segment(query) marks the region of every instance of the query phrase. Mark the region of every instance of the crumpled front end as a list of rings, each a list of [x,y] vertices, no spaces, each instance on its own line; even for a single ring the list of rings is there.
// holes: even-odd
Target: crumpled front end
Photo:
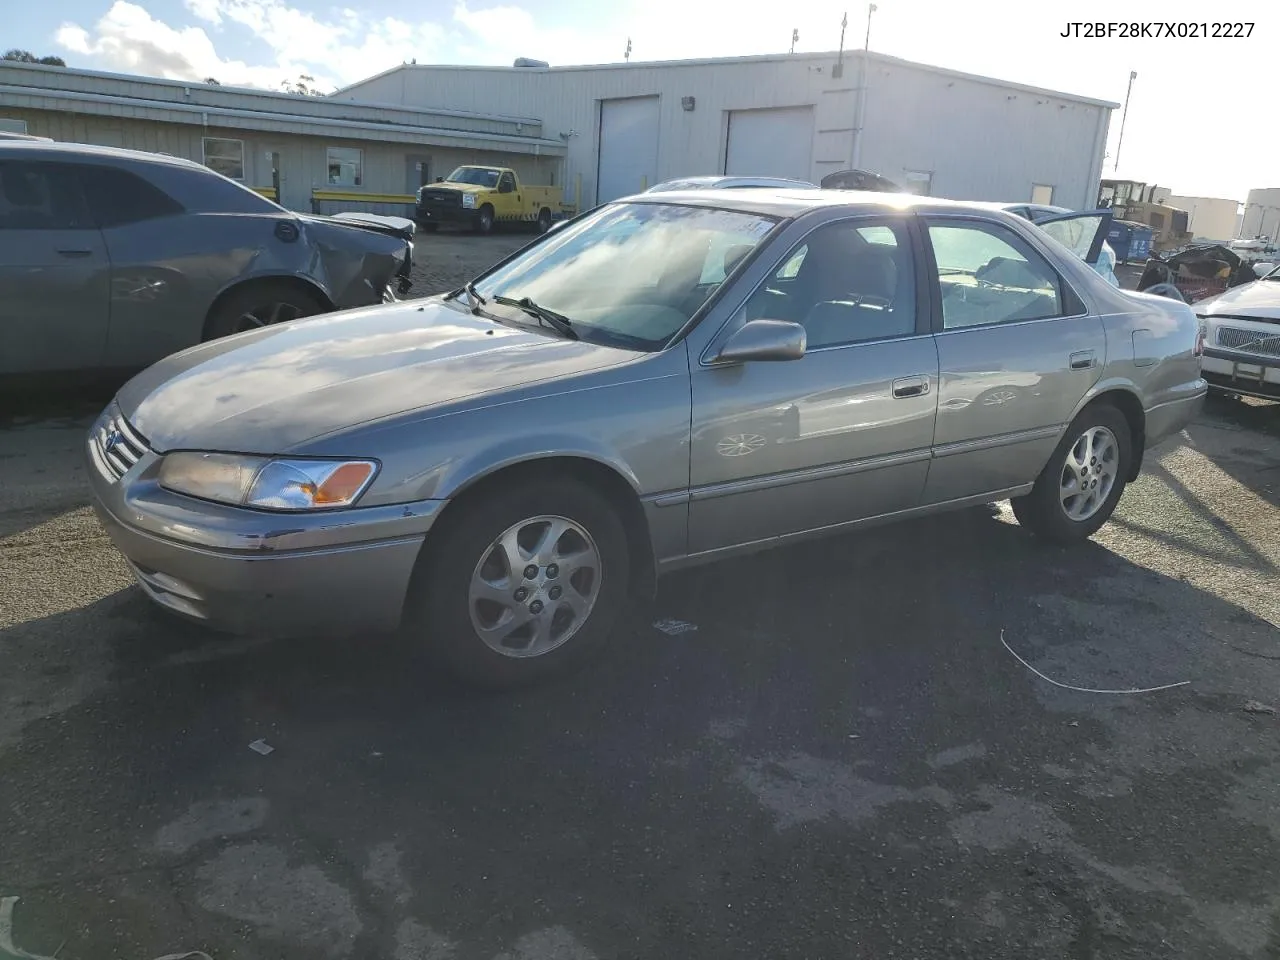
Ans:
[[[330,294],[336,308],[345,309],[372,305],[395,299],[393,290],[403,295],[409,289],[413,247],[412,241],[376,230],[319,218],[307,218],[302,222],[313,252],[309,272]]]

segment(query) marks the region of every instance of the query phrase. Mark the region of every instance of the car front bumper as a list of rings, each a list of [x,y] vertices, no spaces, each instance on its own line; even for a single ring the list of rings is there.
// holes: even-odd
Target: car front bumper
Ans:
[[[1202,373],[1211,386],[1222,391],[1280,401],[1280,357],[1262,355],[1215,347],[1206,347],[1202,361]]]
[[[412,573],[427,532],[445,501],[429,501],[319,513],[300,514],[247,510],[198,500],[164,490],[156,480],[160,457],[147,451],[119,479],[103,456],[97,426],[88,438],[86,452],[95,510],[115,546],[123,553],[144,593],[159,606],[191,620],[236,633],[287,636],[321,633],[392,630],[399,624]]]
[[[415,220],[420,224],[473,224],[478,216],[478,209],[459,206],[440,204],[420,204],[415,207]]]

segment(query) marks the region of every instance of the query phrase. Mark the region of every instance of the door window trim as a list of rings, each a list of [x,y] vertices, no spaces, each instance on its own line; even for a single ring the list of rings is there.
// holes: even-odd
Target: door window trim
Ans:
[[[925,249],[925,271],[929,278],[930,290],[937,293],[932,298],[931,330],[935,336],[959,334],[971,331],[1081,318],[1090,315],[1089,303],[1080,295],[1054,263],[1051,255],[1030,237],[1014,226],[998,220],[968,213],[928,212],[919,215],[921,234]],[[940,281],[932,242],[928,235],[930,224],[936,221],[948,221],[977,224],[988,229],[995,227],[1014,234],[1016,238],[1026,245],[1042,260],[1057,279],[1064,312],[1053,316],[986,323],[947,329],[943,324]],[[1025,222],[1034,228],[1030,220]]]
[[[732,308],[720,326],[708,340],[698,360],[700,368],[713,369],[721,366],[712,359],[715,352],[723,343],[727,331],[735,324],[748,301],[773,280],[778,272],[816,232],[828,227],[859,221],[868,221],[863,225],[874,226],[896,221],[901,222],[907,233],[908,242],[904,248],[913,261],[915,296],[915,329],[913,333],[844,343],[806,349],[805,356],[887,342],[898,342],[932,336],[933,295],[922,258],[927,243],[919,216],[914,212],[894,214],[860,212],[818,221],[788,246],[782,255],[774,260],[771,268]]]

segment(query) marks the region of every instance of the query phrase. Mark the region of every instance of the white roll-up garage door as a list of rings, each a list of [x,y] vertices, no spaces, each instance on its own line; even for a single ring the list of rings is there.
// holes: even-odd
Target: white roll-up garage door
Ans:
[[[597,202],[601,203],[620,197],[638,193],[655,183],[659,120],[659,98],[655,96],[607,100],[601,102],[600,143],[597,188]]]
[[[808,181],[812,179],[812,155],[814,136],[814,114],[811,106],[791,108],[765,109],[732,111],[729,118],[725,173],[729,175],[783,177]]]

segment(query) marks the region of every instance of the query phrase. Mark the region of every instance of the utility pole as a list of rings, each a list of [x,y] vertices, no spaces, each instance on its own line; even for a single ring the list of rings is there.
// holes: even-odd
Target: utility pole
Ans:
[[[862,135],[865,124],[866,94],[868,79],[867,63],[869,51],[869,41],[872,15],[877,9],[876,3],[870,3],[868,7],[866,32],[864,40],[864,49],[860,60],[857,115],[853,146],[851,168],[860,169],[861,157]]]
[[[1131,70],[1122,113],[1122,122],[1119,135],[1113,169],[1113,172],[1118,172],[1118,166],[1125,127],[1130,96],[1134,79],[1138,76],[1136,72]]]
[[[847,11],[842,15],[838,60],[836,65],[832,72],[833,78],[840,78],[843,74],[843,46],[845,39],[845,33],[847,26]]]

